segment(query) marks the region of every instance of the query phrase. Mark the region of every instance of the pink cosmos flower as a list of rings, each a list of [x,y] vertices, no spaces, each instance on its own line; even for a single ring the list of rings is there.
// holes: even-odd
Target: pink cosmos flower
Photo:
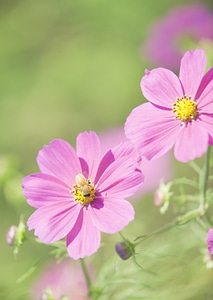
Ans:
[[[122,230],[128,223],[134,219],[134,210],[132,205],[124,199],[133,195],[143,181],[143,176],[141,171],[137,167],[140,162],[140,158],[132,144],[128,142],[120,144],[107,152],[102,158],[101,153],[101,147],[99,137],[93,132],[85,132],[78,135],[76,145],[76,152],[66,141],[58,139],[51,142],[49,146],[45,146],[39,153],[37,159],[38,165],[40,169],[40,173],[33,174],[28,176],[23,179],[23,193],[27,199],[29,205],[37,209],[31,216],[27,222],[29,230],[35,229],[35,234],[42,241],[47,244],[52,243],[66,237],[67,249],[70,257],[76,259],[91,255],[98,250],[100,243],[100,231],[112,234]]]
[[[202,39],[206,39],[213,40],[213,15],[209,8],[202,4],[197,3],[195,4],[190,4],[185,6],[181,6],[173,8],[163,19],[154,24],[149,36],[148,40],[142,48],[143,55],[149,58],[154,64],[158,66],[160,65],[168,68],[177,70],[179,66],[179,62],[182,56],[181,43],[181,39],[187,38],[192,40],[198,42]]]
[[[31,300],[51,299],[60,300],[64,298],[67,299],[83,300],[87,300],[88,289],[82,269],[78,263],[69,259],[66,259],[61,262],[52,261],[47,264],[41,274],[33,284],[31,291]],[[91,267],[89,271],[91,277],[92,275]]]
[[[207,234],[207,241],[206,241],[208,245],[208,250],[211,255],[213,255],[213,228],[210,228]]]
[[[164,154],[175,145],[174,154],[177,160],[184,162],[194,159],[203,155],[207,150],[209,144],[213,144],[213,67],[204,75],[206,64],[206,58],[204,50],[187,51],[181,61],[180,72],[179,79],[172,71],[162,68],[157,68],[150,71],[146,70],[145,75],[141,81],[141,88],[144,95],[150,102],[141,105],[133,109],[126,121],[125,130],[126,135],[135,145],[139,149],[141,154],[147,157],[148,159],[157,158]]]

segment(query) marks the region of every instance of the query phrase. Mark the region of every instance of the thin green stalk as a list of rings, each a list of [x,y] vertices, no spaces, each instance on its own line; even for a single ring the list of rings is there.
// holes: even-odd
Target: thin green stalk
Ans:
[[[143,239],[138,242],[134,244],[137,245],[146,240],[160,233],[162,233],[172,228],[176,225],[176,221],[171,223],[170,223],[165,226],[162,227],[158,229],[147,235],[140,236],[135,239],[136,242],[139,239]]]
[[[210,156],[210,151],[211,147],[209,145],[208,149],[207,153],[206,153],[204,169],[204,173],[202,186],[201,193],[201,207],[204,208],[205,208],[206,196],[207,185],[209,173]]]
[[[86,265],[84,259],[81,258],[80,260],[82,269],[85,277],[89,293],[90,293],[91,289],[91,281]]]

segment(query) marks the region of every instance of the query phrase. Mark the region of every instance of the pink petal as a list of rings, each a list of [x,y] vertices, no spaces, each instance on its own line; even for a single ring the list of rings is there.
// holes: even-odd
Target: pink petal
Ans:
[[[206,242],[208,245],[208,249],[209,253],[213,255],[213,228],[210,228],[207,234],[207,238]]]
[[[203,130],[207,131],[211,138],[212,136],[213,138],[213,114],[201,114],[199,118],[200,120],[200,126],[201,126]],[[210,142],[208,143],[213,144],[211,143],[211,139],[210,137]]]
[[[213,135],[211,136],[209,136],[209,145],[213,145]]]
[[[48,244],[59,240],[63,238],[68,234],[75,224],[80,211],[81,207],[78,203],[66,201],[61,201],[60,204],[58,203],[47,205],[36,210],[30,217],[27,222],[29,230],[35,229],[35,235],[43,242]]]
[[[181,85],[181,84],[178,78],[172,71],[162,68],[156,68],[158,69],[154,69],[151,71],[147,71],[145,76],[142,78],[141,83],[141,87],[144,97],[154,104],[167,108],[171,108],[177,97],[179,97],[183,95],[183,91]]]
[[[114,162],[104,171],[97,184],[98,190],[102,195],[125,198],[130,196],[134,194],[135,192],[140,186],[144,179],[143,174],[138,170],[136,170],[136,164],[132,162],[131,156],[129,157],[122,157],[118,159]]]
[[[141,186],[134,196],[133,195],[134,199],[140,199],[142,195],[143,195],[158,188],[161,179],[166,182],[172,178],[173,174],[172,158],[171,152],[157,159],[151,160],[147,160],[144,156],[141,162],[140,168],[144,175],[145,179]],[[105,149],[109,149],[111,143],[111,147],[116,146],[112,148],[113,155],[117,157],[117,149],[125,144],[123,143],[117,146],[117,142],[123,142],[127,139],[124,135],[124,128],[122,127],[118,128],[110,129],[99,134],[103,151],[103,144]],[[133,155],[130,151],[128,155]],[[129,199],[133,201],[133,198]],[[122,148],[121,150],[120,152],[122,152]],[[136,162],[135,158],[134,159]]]
[[[128,201],[114,197],[104,197],[103,207],[99,209],[97,209],[93,206],[91,206],[90,211],[92,221],[95,227],[99,229],[100,231],[111,234],[115,233],[119,231],[120,231],[131,222],[134,218],[134,210],[132,206]]]
[[[200,96],[209,83],[213,80],[213,67],[203,76],[205,77],[203,77],[197,92],[195,98],[195,99],[199,99]]]
[[[57,139],[59,140],[53,140],[48,146],[44,146],[43,150],[40,150],[38,155],[37,160],[39,167],[42,173],[50,174],[58,178],[66,183],[70,186],[75,183],[75,176],[81,172],[81,168],[79,160],[74,150],[69,143],[63,140]]]
[[[198,107],[198,111],[202,113],[212,114],[213,112],[213,79],[207,86],[202,93],[200,97],[197,102],[198,102],[197,107]]]
[[[127,156],[129,158],[131,156],[133,162],[137,163],[136,164],[141,162],[141,156],[140,156],[138,151],[135,149],[134,145],[130,141],[126,141],[126,142],[121,143],[116,146],[112,148],[113,156],[114,154],[115,159],[117,159],[121,157]]]
[[[95,181],[93,182],[97,183],[101,176],[112,163],[122,157],[127,157],[128,161],[130,158],[132,162],[132,166],[139,167],[141,160],[141,156],[140,156],[138,151],[136,151],[136,150],[132,143],[128,141],[121,143],[114,147],[109,151],[106,154],[101,161],[97,172]],[[132,167],[133,171],[134,167]]]
[[[104,156],[101,161],[98,168],[95,179],[94,178],[94,183],[97,184],[98,180],[99,180],[103,173],[115,160],[114,154],[113,154],[112,150],[109,150]]]
[[[85,132],[78,135],[76,143],[76,150],[77,154],[81,159],[83,173],[87,173],[86,176],[88,176],[93,180],[94,180],[100,160],[101,152],[101,148],[100,141],[98,137],[95,132]]]
[[[50,175],[41,173],[36,173],[38,174],[33,174],[25,177],[22,182],[23,192],[24,196],[27,198],[27,202],[33,207],[37,208],[53,203],[63,201],[72,201],[73,197],[72,193],[70,192],[71,188],[57,178]]]
[[[198,49],[194,51],[190,51],[186,52],[181,61],[180,70],[180,75],[179,77],[183,85],[185,94],[192,97],[194,99],[199,86],[204,75],[205,70],[206,66],[206,59],[205,52],[202,50]]]
[[[196,158],[200,157],[207,151],[208,145],[208,141],[209,137],[207,131],[202,127],[201,122],[202,121],[197,120],[199,121],[193,121],[182,126],[182,129],[179,137],[175,145],[174,154],[177,160],[181,161],[182,162],[188,162],[189,160],[193,160]]]
[[[148,159],[160,157],[171,149],[175,143],[178,137],[181,128],[180,121],[174,119],[174,115],[171,110],[161,109],[156,107],[150,103],[145,103],[135,108],[130,114],[127,119],[125,126],[125,131],[127,138],[129,138],[140,152],[142,156],[143,155]]]
[[[89,256],[96,252],[100,246],[100,232],[92,222],[91,219],[89,207],[84,206],[82,208],[78,218],[75,225],[68,235],[67,238],[67,249],[70,257],[71,257],[76,260],[80,258],[82,258],[86,256]]]

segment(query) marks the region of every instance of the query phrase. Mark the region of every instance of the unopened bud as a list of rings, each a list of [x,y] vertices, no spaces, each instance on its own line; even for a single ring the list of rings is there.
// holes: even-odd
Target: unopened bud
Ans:
[[[164,194],[163,194],[162,190],[158,189],[155,191],[154,198],[154,204],[157,206],[161,206],[163,203],[164,198]]]
[[[17,234],[17,232],[18,228],[14,225],[12,225],[8,230],[6,236],[6,241],[9,246],[13,246],[15,243],[16,238]]]
[[[55,300],[55,299],[51,290],[52,289],[46,289],[46,290],[42,292],[40,299],[41,300]]]
[[[19,249],[23,242],[25,238],[25,235],[26,227],[23,221],[21,219],[18,226],[13,225],[9,228],[7,233],[6,236],[6,241],[9,246],[14,246],[14,255],[16,256],[18,253]]]
[[[136,252],[134,252],[134,248],[135,246],[133,244],[126,240],[126,241],[116,243],[115,248],[115,249],[117,253],[121,258],[121,259],[126,260],[130,257]]]
[[[172,183],[170,182],[166,184],[165,184],[162,182],[161,182],[159,187],[156,191],[154,195],[154,204],[157,206],[161,206],[160,208],[160,212],[163,214],[167,211],[172,194],[172,192],[170,192],[170,190]]]

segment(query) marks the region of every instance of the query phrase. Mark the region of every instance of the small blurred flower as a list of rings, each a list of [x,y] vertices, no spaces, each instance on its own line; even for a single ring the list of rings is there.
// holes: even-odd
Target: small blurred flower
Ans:
[[[165,184],[162,182],[161,182],[159,187],[156,191],[154,195],[154,204],[157,206],[161,206],[160,209],[160,211],[162,214],[166,212],[169,206],[169,204],[171,197],[173,194],[170,190],[172,183],[170,182],[166,184]]]
[[[186,162],[202,156],[207,150],[209,144],[213,144],[213,67],[204,75],[206,64],[206,60],[205,51],[196,49],[198,50],[186,52],[181,61],[180,72],[179,79],[174,73],[167,69],[161,68],[157,68],[150,71],[146,70],[145,75],[141,81],[141,88],[144,95],[150,102],[141,105],[133,109],[126,121],[125,130],[126,135],[134,144],[141,154],[147,157],[148,159],[157,158],[163,155],[174,146],[174,154],[176,159],[182,162]]]
[[[69,300],[67,299],[82,300],[87,299],[88,290],[84,275],[79,263],[77,263],[68,259],[66,259],[58,263],[54,261],[50,262],[44,269],[42,273],[34,283],[31,290],[31,299],[34,300]],[[89,271],[91,278],[92,276],[92,271],[90,266]]]
[[[208,250],[211,255],[213,255],[213,228],[210,228],[207,234],[207,239],[206,241],[208,245]]]
[[[9,246],[13,246],[15,242],[18,228],[16,227],[18,226],[12,225],[9,229],[6,235],[6,241]]]
[[[24,239],[25,239],[26,227],[22,219],[22,217],[19,223],[18,227],[14,225],[10,226],[10,227],[7,232],[6,237],[6,241],[9,246],[14,246],[14,255],[16,256],[18,253],[19,249],[23,243]]]
[[[164,196],[162,191],[160,188],[156,190],[154,196],[154,204],[157,206],[161,206],[163,204],[164,200]]]
[[[180,44],[182,43],[187,44],[192,40],[198,42],[203,39],[213,40],[213,15],[209,8],[202,3],[190,4],[186,6],[175,7],[161,20],[154,24],[152,30],[149,34],[149,38],[142,48],[143,55],[144,55],[150,59],[154,65],[161,66],[172,69],[178,69],[179,63],[183,53],[182,50],[188,50]]]
[[[37,209],[31,216],[27,223],[30,230],[35,228],[35,233],[42,242],[49,244],[66,237],[68,254],[75,259],[82,258],[90,255],[97,251],[100,245],[100,231],[112,234],[122,230],[128,223],[134,219],[134,210],[131,204],[125,200],[136,192],[143,180],[143,175],[138,168],[140,161],[140,157],[130,142],[124,142],[115,147],[110,150],[102,157],[101,152],[101,144],[97,135],[93,132],[85,132],[78,135],[77,140],[76,152],[68,143],[62,140],[55,140],[51,142],[49,146],[45,146],[38,154],[37,161],[41,172],[36,174],[29,175],[23,179],[23,192],[29,204]]]

